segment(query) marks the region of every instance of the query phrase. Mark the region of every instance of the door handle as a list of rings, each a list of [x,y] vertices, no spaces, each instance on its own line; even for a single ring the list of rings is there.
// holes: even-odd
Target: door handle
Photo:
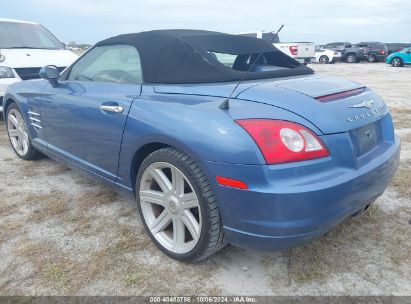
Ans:
[[[117,104],[117,106],[101,105],[100,108],[103,111],[107,112],[122,113],[124,109],[123,108],[122,106],[118,106]]]

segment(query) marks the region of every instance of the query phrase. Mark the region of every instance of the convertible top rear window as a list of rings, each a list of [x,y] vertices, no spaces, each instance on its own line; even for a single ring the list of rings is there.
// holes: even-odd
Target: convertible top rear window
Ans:
[[[241,71],[246,72],[251,68],[250,73],[256,73],[264,71],[271,71],[290,68],[284,60],[279,60],[277,52],[264,52],[261,56],[257,53],[253,54],[229,54],[214,52],[209,51],[208,53],[216,59],[220,63],[227,67],[237,71]]]
[[[96,46],[111,45],[131,45],[137,48],[139,53],[143,72],[143,80],[147,83],[200,83],[237,81],[245,77],[246,80],[290,76],[295,75],[310,74],[314,71],[276,49],[272,44],[266,47],[267,42],[261,39],[215,32],[191,30],[160,30],[133,34],[121,35],[104,40],[96,44]],[[246,74],[247,70],[265,47],[265,51],[250,73]]]

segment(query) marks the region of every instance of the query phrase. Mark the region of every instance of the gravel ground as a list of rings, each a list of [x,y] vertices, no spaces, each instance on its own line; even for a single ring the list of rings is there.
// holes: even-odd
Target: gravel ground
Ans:
[[[411,295],[411,182],[411,98],[409,94],[411,79],[411,68],[392,68],[383,64],[337,64],[331,65],[312,65],[317,72],[340,75],[365,84],[375,90],[385,99],[393,114],[397,131],[403,142],[400,168],[389,188],[362,217],[348,219],[326,235],[307,245],[282,252],[258,252],[228,246],[208,260],[194,265],[182,264],[168,258],[155,248],[144,231],[133,202],[47,158],[34,162],[22,162],[12,152],[5,132],[4,123],[0,120],[0,295],[148,295],[152,294],[263,295]]]

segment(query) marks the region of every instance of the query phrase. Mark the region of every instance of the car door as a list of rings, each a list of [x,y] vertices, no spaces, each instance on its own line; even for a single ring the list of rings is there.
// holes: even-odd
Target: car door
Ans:
[[[50,151],[106,179],[115,180],[117,175],[118,161],[122,137],[128,113],[133,101],[141,93],[141,68],[139,56],[135,47],[124,45],[112,45],[110,46],[98,46],[89,51],[74,64],[63,80],[59,80],[57,85],[50,84],[44,91],[41,107],[41,119],[43,129]]]

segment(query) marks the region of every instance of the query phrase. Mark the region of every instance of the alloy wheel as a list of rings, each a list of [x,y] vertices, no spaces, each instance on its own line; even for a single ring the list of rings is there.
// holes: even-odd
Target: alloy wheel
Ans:
[[[166,249],[174,253],[182,254],[187,253],[194,249],[200,239],[202,223],[201,222],[201,210],[199,201],[194,189],[185,175],[177,167],[165,162],[155,162],[147,167],[143,173],[140,183],[139,195],[142,214],[149,230],[156,240]]]
[[[7,126],[8,132],[12,145],[15,150],[20,156],[24,156],[27,154],[29,147],[29,137],[27,131],[26,125],[22,116],[19,111],[15,109],[11,109],[8,114],[7,119]]]
[[[323,64],[328,64],[329,62],[329,58],[326,56],[322,56],[319,58],[319,62]]]
[[[398,58],[394,58],[392,61],[392,65],[396,67],[400,67],[401,65],[401,60]]]

